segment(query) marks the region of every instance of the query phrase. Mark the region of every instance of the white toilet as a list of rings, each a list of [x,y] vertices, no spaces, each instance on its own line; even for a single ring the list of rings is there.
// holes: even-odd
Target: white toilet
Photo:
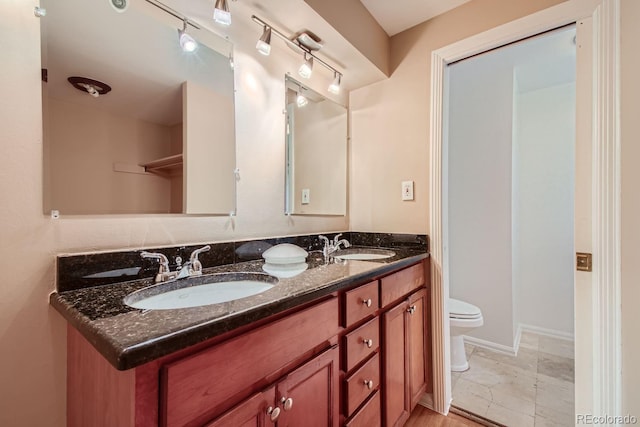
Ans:
[[[451,348],[451,370],[457,372],[465,371],[469,369],[469,365],[466,357],[463,339],[463,335],[467,334],[471,329],[483,326],[483,319],[481,310],[472,304],[451,298],[449,298],[449,309]]]

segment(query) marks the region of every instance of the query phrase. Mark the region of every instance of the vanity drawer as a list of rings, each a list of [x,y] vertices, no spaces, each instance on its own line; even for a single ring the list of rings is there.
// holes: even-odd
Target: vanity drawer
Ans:
[[[424,271],[425,268],[423,262],[415,265],[381,279],[381,305],[384,307],[410,293],[425,284]]]
[[[379,300],[378,281],[374,281],[349,291],[344,294],[344,325],[346,328],[370,315],[374,314],[379,307]]]
[[[188,357],[166,365],[161,370],[161,426],[181,426],[203,419],[210,419],[219,415],[230,408],[243,398],[270,375],[301,356],[326,342],[338,333],[338,297],[326,301],[219,344]]]
[[[380,368],[379,355],[375,354],[372,358],[345,380],[346,400],[346,417],[350,416],[370,394],[378,388],[380,383]]]
[[[349,371],[368,356],[378,349],[379,345],[379,318],[377,317],[344,336],[345,344],[346,364],[345,371]]]
[[[381,403],[380,392],[378,389],[372,397],[356,414],[352,419],[345,424],[345,427],[373,427],[381,425]]]

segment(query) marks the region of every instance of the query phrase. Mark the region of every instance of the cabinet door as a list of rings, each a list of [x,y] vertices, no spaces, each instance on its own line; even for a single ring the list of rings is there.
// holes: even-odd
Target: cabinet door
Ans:
[[[407,312],[409,332],[408,334],[409,376],[409,393],[411,404],[410,408],[413,409],[419,401],[426,389],[428,381],[428,376],[426,350],[427,301],[427,291],[424,289],[412,295],[409,299],[409,307]]]
[[[338,385],[339,365],[338,348],[335,346],[294,371],[277,385],[276,402],[282,411],[278,420],[278,427],[337,427],[339,416]]]
[[[266,427],[270,425],[275,425],[280,409],[274,406],[275,394],[275,386],[263,392],[256,394],[227,412],[214,421],[205,425],[205,427]]]
[[[407,349],[408,319],[406,311],[410,305],[405,300],[383,314],[383,332],[384,336],[383,349],[384,362],[383,381],[383,406],[384,426],[390,427],[403,425],[410,415],[410,401],[408,393],[409,358]]]

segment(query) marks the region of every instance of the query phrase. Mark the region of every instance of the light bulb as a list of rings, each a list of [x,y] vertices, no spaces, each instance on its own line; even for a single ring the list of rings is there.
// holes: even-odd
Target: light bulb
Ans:
[[[226,0],[217,0],[215,6],[213,20],[218,23],[226,26],[231,25],[231,14]]]
[[[265,26],[263,33],[256,45],[256,49],[262,54],[266,56],[270,54],[271,47],[270,43],[271,35],[271,28]]]
[[[302,94],[298,94],[296,98],[296,103],[298,107],[303,107],[307,105],[308,103],[308,99],[304,96]]]
[[[313,67],[313,57],[309,57],[301,66],[298,71],[299,75],[304,78],[306,79],[310,78],[312,73]]]
[[[185,30],[179,30],[179,42],[181,47],[184,52],[192,52],[196,50],[198,46],[198,44],[195,39],[188,34]]]
[[[341,77],[341,75],[336,73],[336,75],[332,83],[329,85],[328,90],[331,93],[336,95],[340,93]]]

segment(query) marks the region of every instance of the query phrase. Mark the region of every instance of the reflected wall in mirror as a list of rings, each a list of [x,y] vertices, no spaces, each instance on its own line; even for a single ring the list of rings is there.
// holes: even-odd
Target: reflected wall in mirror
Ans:
[[[183,28],[183,21],[145,0],[131,1],[126,11],[118,14],[107,0],[41,0],[48,13],[41,21],[43,82],[44,211],[58,210],[62,214],[129,214],[152,213],[225,214],[235,211],[235,183],[234,77],[228,56],[232,47],[228,42],[193,23],[187,24],[187,32],[200,43],[194,52],[185,52],[180,47],[178,30]],[[67,79],[74,75],[109,84],[111,92],[96,96],[74,87]]]
[[[285,80],[286,100],[286,157],[285,214],[327,215],[346,215],[347,183],[347,147],[348,133],[346,108],[326,98],[287,76]]]

